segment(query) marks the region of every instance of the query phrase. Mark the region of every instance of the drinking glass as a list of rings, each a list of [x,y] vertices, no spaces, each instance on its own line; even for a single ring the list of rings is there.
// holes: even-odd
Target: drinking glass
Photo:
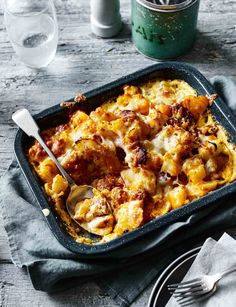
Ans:
[[[23,62],[28,66],[34,68],[39,68],[47,66],[54,58],[57,49],[58,37],[58,27],[55,9],[52,0],[4,0],[4,17],[6,26],[10,41],[11,41],[13,48],[20,59]]]

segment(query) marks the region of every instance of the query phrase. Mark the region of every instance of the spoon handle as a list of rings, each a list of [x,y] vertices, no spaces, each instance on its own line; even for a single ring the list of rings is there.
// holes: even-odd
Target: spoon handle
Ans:
[[[69,175],[64,169],[56,158],[50,150],[42,138],[39,133],[39,128],[35,121],[28,110],[24,108],[13,113],[12,118],[15,123],[29,136],[31,136],[35,138],[43,148],[51,159],[56,165],[63,176],[68,182],[69,185],[71,186],[75,185],[75,183],[71,177]]]

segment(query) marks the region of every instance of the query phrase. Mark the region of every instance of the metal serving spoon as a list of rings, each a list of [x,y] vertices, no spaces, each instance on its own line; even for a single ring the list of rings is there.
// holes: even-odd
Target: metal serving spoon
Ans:
[[[75,206],[77,205],[76,209],[78,209],[78,203],[85,199],[93,198],[94,194],[93,191],[93,187],[88,185],[82,185],[78,186],[61,165],[45,143],[41,136],[39,132],[40,130],[38,126],[33,118],[27,109],[23,108],[13,113],[12,118],[15,123],[29,136],[34,137],[44,149],[46,152],[56,165],[62,175],[67,181],[70,187],[70,192],[68,197],[66,201],[66,207],[71,218],[78,224],[83,228],[91,233],[99,234],[87,227],[87,223],[81,223],[74,219],[75,211]],[[111,212],[111,207],[107,204],[108,211]]]

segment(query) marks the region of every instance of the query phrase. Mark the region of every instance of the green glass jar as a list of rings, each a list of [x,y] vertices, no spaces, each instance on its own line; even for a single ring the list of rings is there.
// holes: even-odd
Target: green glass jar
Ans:
[[[186,53],[192,46],[195,38],[197,21],[200,0],[182,0],[177,1],[169,0],[170,5],[155,4],[160,1],[142,0],[132,0],[132,39],[138,51],[148,57],[160,60],[171,59],[175,58]],[[172,3],[178,3],[176,4],[171,4]]]

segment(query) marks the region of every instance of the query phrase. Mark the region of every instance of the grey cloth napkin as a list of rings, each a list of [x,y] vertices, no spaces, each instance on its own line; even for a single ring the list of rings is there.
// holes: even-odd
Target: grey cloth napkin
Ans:
[[[207,239],[193,263],[191,267],[185,276],[183,280],[184,281],[190,280],[201,276],[205,274],[209,274],[210,275],[223,272],[225,270],[230,269],[236,266],[236,241],[226,233],[220,238],[218,242],[211,238]],[[213,307],[220,306],[235,307],[236,301],[236,293],[235,289],[236,277],[236,271],[226,276],[221,279],[218,285],[217,290],[210,298],[200,302],[190,305],[193,307]],[[172,297],[167,304],[166,307],[174,307],[178,306],[177,302]]]
[[[16,266],[26,268],[35,289],[49,292],[53,292],[68,288],[74,285],[78,285],[92,279],[121,306],[129,306],[134,300],[169,263],[196,243],[213,233],[236,225],[236,208],[235,195],[231,196],[228,200],[203,209],[187,218],[178,221],[160,229],[143,238],[117,250],[115,256],[109,256],[105,259],[82,259],[77,255],[64,248],[55,238],[48,227],[35,199],[30,190],[16,162],[14,160],[5,175],[0,179],[0,205],[3,221],[8,238],[13,262]],[[236,84],[233,80],[222,77],[215,77],[212,81],[217,91],[235,111]]]

